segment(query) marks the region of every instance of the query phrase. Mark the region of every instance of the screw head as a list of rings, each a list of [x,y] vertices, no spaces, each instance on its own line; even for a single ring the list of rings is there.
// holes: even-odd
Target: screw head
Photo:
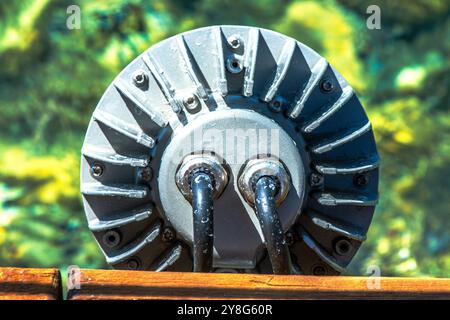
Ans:
[[[351,242],[344,238],[341,238],[336,241],[334,245],[334,249],[337,254],[342,256],[346,255],[350,253],[353,247],[351,243]]]
[[[312,271],[313,275],[320,276],[326,275],[327,271],[326,273],[326,268],[324,266],[320,265],[315,265],[314,267],[313,265]]]
[[[138,260],[133,258],[127,261],[127,268],[130,270],[137,270],[139,268],[140,264]]]
[[[295,238],[292,232],[290,232],[290,231],[286,233],[285,237],[285,241],[288,246],[292,246],[294,244],[295,240]]]
[[[147,82],[148,78],[147,74],[142,70],[138,70],[134,72],[132,76],[133,81],[136,86],[140,87],[144,86]]]
[[[97,177],[99,177],[103,175],[104,169],[102,165],[98,163],[94,163],[91,167],[91,172],[92,176]]]
[[[283,105],[281,101],[277,99],[275,99],[269,103],[269,107],[272,112],[276,112],[277,113],[282,111],[282,107]]]
[[[232,34],[227,40],[230,47],[234,49],[238,49],[241,45],[242,43],[242,39],[238,36],[240,35]]]
[[[367,174],[361,173],[362,174],[357,174],[354,178],[354,183],[355,185],[360,187],[365,186],[368,184],[369,180],[369,178]]]
[[[183,105],[190,111],[195,110],[199,105],[199,101],[196,95],[194,94],[189,94],[183,98]]]
[[[334,85],[332,81],[330,79],[326,78],[327,79],[322,80],[320,84],[320,86],[321,90],[327,93],[328,93],[334,90]]]
[[[323,177],[321,174],[314,172],[312,173],[311,173],[309,181],[311,187],[320,187],[323,183],[324,178]]]
[[[102,240],[104,244],[110,248],[114,248],[115,247],[120,243],[121,239],[120,233],[114,230],[109,230],[103,235]]]
[[[145,167],[140,170],[140,178],[145,182],[150,182],[153,177],[153,171],[151,167],[149,166]]]
[[[166,227],[162,232],[162,240],[165,242],[172,242],[175,238],[175,233],[174,229],[170,227]]]

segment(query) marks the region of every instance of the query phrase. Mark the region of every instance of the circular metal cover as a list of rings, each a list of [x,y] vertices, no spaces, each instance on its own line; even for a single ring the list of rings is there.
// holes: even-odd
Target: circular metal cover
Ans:
[[[156,44],[140,55],[119,74],[105,92],[93,114],[82,149],[81,174],[81,190],[88,223],[109,264],[116,268],[151,270],[192,271],[192,216],[190,205],[176,185],[176,173],[186,155],[204,152],[212,153],[222,161],[229,180],[220,197],[215,200],[214,233],[214,267],[218,270],[271,273],[258,221],[251,206],[239,192],[238,180],[247,162],[264,155],[278,158],[289,173],[291,184],[289,193],[278,209],[283,228],[288,236],[294,269],[301,274],[339,274],[344,270],[365,238],[378,197],[378,155],[369,120],[352,88],[328,62],[311,49],[293,39],[269,30],[239,26],[214,26],[183,33]]]

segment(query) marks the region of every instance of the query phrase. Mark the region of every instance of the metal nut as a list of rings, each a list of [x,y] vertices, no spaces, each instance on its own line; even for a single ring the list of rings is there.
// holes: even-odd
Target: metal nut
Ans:
[[[215,156],[207,154],[192,154],[194,155],[189,155],[184,158],[181,165],[176,174],[175,178],[177,186],[184,196],[190,201],[192,198],[192,194],[190,186],[190,176],[193,171],[197,169],[203,169],[210,173],[214,181],[214,196],[215,198],[219,197],[222,192],[225,188],[228,182],[228,175],[220,159]]]
[[[285,199],[290,189],[291,180],[289,174],[282,163],[278,159],[271,157],[255,159],[248,162],[239,178],[238,183],[239,190],[246,201],[252,205],[255,203],[255,195],[253,183],[263,176],[271,176],[277,178],[279,185],[279,190],[275,198],[276,203],[279,204]]]

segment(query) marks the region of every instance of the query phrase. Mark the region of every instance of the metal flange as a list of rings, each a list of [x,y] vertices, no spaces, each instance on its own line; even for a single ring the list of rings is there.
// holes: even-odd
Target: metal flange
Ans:
[[[248,161],[238,181],[239,190],[248,203],[254,206],[255,200],[255,184],[261,177],[266,176],[272,177],[277,180],[278,188],[275,198],[275,202],[279,204],[284,200],[289,192],[291,181],[290,176],[283,164],[277,159],[273,157],[268,158],[261,158]]]
[[[228,183],[228,175],[219,158],[215,156],[207,154],[193,154],[185,157],[182,162],[180,167],[177,172],[175,177],[176,183],[179,189],[188,201],[192,201],[191,179],[193,174],[199,171],[203,171],[211,175],[213,180],[214,198],[218,198]]]

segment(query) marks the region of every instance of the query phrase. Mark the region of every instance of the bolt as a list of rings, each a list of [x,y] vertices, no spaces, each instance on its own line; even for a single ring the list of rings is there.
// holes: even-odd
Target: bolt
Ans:
[[[342,238],[338,240],[337,240],[334,246],[334,249],[337,254],[343,256],[343,255],[347,255],[351,250],[352,248],[352,244],[346,239]]]
[[[285,241],[288,246],[292,246],[294,244],[295,240],[293,233],[289,231],[289,232],[286,233],[285,237]]]
[[[269,103],[269,107],[271,111],[276,112],[278,112],[277,113],[282,111],[282,102],[280,100],[276,99]]]
[[[162,233],[162,240],[165,242],[172,242],[175,238],[175,231],[170,227],[165,227]]]
[[[140,173],[140,177],[142,180],[146,182],[150,182],[153,176],[153,172],[151,167],[147,166],[147,167],[141,169]]]
[[[323,81],[322,79],[320,86],[321,90],[327,93],[333,91],[334,87],[334,86],[333,82],[329,79],[324,79]]]
[[[121,238],[120,233],[114,230],[109,230],[103,235],[102,239],[104,244],[110,248],[116,247],[120,242]]]
[[[139,264],[140,265],[138,260],[133,258],[134,259],[129,259],[127,262],[127,268],[130,270],[137,270],[139,268]]]
[[[327,272],[326,271],[325,267],[324,267],[321,265],[317,265],[313,267],[312,270],[313,275],[320,276],[326,275]]]
[[[241,46],[242,40],[239,36],[240,35],[233,34],[227,39],[228,43],[233,49],[237,49]]]
[[[134,72],[132,76],[133,81],[136,86],[141,87],[145,85],[147,81],[148,77],[146,73],[142,70],[138,70]]]
[[[104,170],[102,165],[98,163],[94,163],[91,167],[91,173],[94,177],[98,177],[102,176]]]
[[[361,187],[367,185],[369,181],[368,175],[363,173],[359,174],[354,177],[354,184]]]
[[[184,97],[183,102],[183,103],[186,108],[187,109],[191,111],[196,109],[198,107],[199,103],[199,101],[195,94],[191,94]]]
[[[311,187],[318,187],[322,185],[324,180],[323,176],[315,172],[312,172],[310,176],[309,182]]]

